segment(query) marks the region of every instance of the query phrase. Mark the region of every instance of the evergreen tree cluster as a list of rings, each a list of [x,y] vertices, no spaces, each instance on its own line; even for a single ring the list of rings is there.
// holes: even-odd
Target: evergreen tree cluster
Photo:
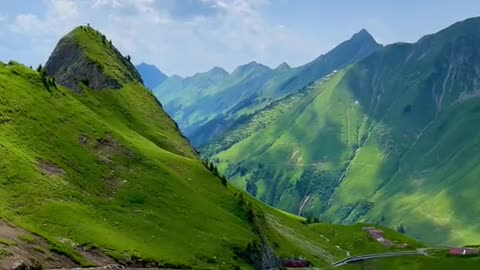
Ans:
[[[310,215],[308,215],[304,223],[307,224],[321,223],[320,222],[320,221],[318,217],[314,217]]]
[[[91,31],[95,34],[101,38],[103,44],[107,45],[108,44],[111,48],[113,45],[111,40],[107,40],[106,36],[97,30],[96,30],[89,25],[91,24],[87,24],[87,26],[80,26],[80,30],[81,29],[85,31]]]
[[[226,186],[227,186],[227,180],[225,176],[219,173],[217,166],[211,161],[210,161],[207,159],[203,159],[202,162],[205,167],[206,168],[215,176],[220,179],[223,185]]]
[[[48,73],[46,69],[40,64],[37,68],[37,73],[38,71],[42,81],[42,82],[47,89],[48,90],[50,90],[50,86],[51,87],[57,88],[57,86],[55,78],[53,77],[48,76]]]

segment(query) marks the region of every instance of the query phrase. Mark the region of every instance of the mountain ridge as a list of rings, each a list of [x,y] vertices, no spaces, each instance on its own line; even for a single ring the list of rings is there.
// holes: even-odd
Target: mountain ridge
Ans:
[[[346,66],[373,52],[380,47],[368,33],[357,33],[348,40],[337,46],[328,53],[300,67],[291,68],[287,65],[282,65],[274,69],[254,61],[238,67],[227,77],[209,84],[199,83],[198,87],[189,83],[186,87],[179,82],[165,84],[154,91],[156,95],[164,104],[167,111],[178,123],[183,132],[188,136],[195,147],[201,147],[210,139],[223,133],[230,122],[254,112],[266,106],[271,102],[293,93],[315,80],[327,75],[335,70]],[[209,132],[212,128],[215,132]]]
[[[473,18],[455,24],[434,34],[426,36],[413,44],[399,43],[388,45],[323,80],[319,80],[302,91],[249,118],[213,141],[216,145],[207,145],[206,151],[212,159],[219,159],[219,166],[238,185],[270,204],[290,212],[318,216],[324,220],[336,223],[369,222],[393,227],[401,226],[418,238],[434,244],[464,244],[480,237],[471,220],[478,215],[478,209],[472,206],[461,211],[455,211],[470,203],[468,199],[459,199],[460,194],[473,194],[476,157],[471,150],[479,139],[472,126],[477,116],[475,109],[478,105],[479,71],[480,54],[478,50],[480,18]],[[281,106],[290,106],[286,112]]]
[[[104,35],[88,26],[81,26],[74,29],[60,40],[45,65],[49,74],[57,78],[57,82],[74,90],[79,91],[79,83],[87,84],[94,89],[98,90],[106,87],[114,89],[120,89],[122,83],[129,82],[143,82],[140,75],[130,61],[130,57],[123,57],[119,51],[108,41]],[[107,51],[103,50],[101,46],[110,46],[111,50]],[[94,39],[96,46],[87,43]],[[83,69],[78,70],[79,66]]]
[[[156,88],[157,87],[169,77],[162,72],[154,65],[151,65],[143,62],[137,65],[136,64],[136,68],[141,75],[142,78],[145,86],[151,90]]]

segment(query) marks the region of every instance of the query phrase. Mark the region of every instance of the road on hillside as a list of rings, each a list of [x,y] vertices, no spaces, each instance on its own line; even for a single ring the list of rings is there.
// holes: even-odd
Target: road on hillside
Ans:
[[[75,268],[58,268],[46,269],[49,270],[105,270],[109,269],[128,270],[181,270],[182,269],[162,268],[143,268],[133,267],[131,268],[125,267],[118,265],[108,265],[106,266],[100,267],[80,268],[81,267]],[[188,270],[187,269],[183,269],[184,270]]]
[[[418,250],[408,251],[404,251],[384,253],[370,254],[351,256],[334,263],[331,265],[327,267],[323,268],[318,268],[320,269],[324,269],[340,267],[345,265],[348,264],[356,263],[368,260],[376,259],[393,257],[410,256],[426,256],[427,254],[424,249],[416,249]]]

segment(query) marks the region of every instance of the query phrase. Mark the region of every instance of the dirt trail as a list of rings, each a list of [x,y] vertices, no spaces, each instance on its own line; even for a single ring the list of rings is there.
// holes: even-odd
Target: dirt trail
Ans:
[[[39,264],[45,267],[73,267],[77,265],[66,256],[53,252],[49,243],[39,236],[34,235],[7,222],[0,219],[0,269],[14,269],[21,265],[34,265]]]
[[[40,266],[44,269],[73,269],[80,266],[68,257],[62,254],[55,252],[50,242],[38,235],[33,234],[10,223],[4,220],[0,219],[0,269],[27,269],[32,266]],[[115,265],[115,261],[100,250],[95,248],[88,248],[76,245],[76,251],[93,265],[107,265],[111,266]],[[57,241],[64,241],[73,242],[65,237]],[[98,268],[101,269],[109,269],[107,268]]]

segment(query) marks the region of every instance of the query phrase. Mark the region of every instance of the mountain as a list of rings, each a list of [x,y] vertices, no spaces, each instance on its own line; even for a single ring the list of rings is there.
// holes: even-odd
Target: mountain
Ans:
[[[480,141],[478,123],[480,115],[480,18],[472,18],[455,24],[437,33],[426,36],[414,44],[398,43],[386,46],[353,64],[315,82],[298,92],[275,102],[235,124],[200,150],[203,154],[216,161],[233,183],[273,206],[304,216],[317,216],[326,221],[338,223],[365,222],[403,228],[408,234],[432,244],[461,244],[480,241],[478,226],[480,209],[476,203],[480,157],[477,152]],[[366,32],[361,32],[351,39],[363,39]]]
[[[150,89],[154,89],[157,87],[168,78],[168,76],[161,72],[156,66],[147,64],[145,63],[140,63],[140,64],[136,66],[136,68],[140,74],[143,80],[144,85],[148,88]]]
[[[275,71],[280,72],[287,72],[292,68],[285,62],[284,62],[281,64],[276,68],[275,67]]]
[[[190,77],[183,78],[176,75],[169,77],[164,83],[153,90],[154,93],[157,97],[162,96],[162,102],[167,106],[176,106],[174,104],[181,104],[189,102],[191,103],[195,101],[195,99],[207,89],[222,80],[230,74],[222,68],[218,67],[215,67],[208,71],[209,72],[197,73]]]
[[[102,34],[88,26],[79,26],[60,40],[44,68],[40,67],[37,71],[15,62],[0,63],[0,192],[0,269],[52,269],[97,266],[106,267],[111,264],[134,267],[225,269],[265,269],[281,266],[286,260],[300,257],[316,266],[328,265],[349,255],[393,250],[380,244],[361,229],[365,225],[343,226],[308,222],[303,218],[288,214],[265,205],[223,181],[217,170],[204,164],[156,99],[144,86],[138,73],[127,57],[123,57]],[[408,249],[414,249],[423,245],[397,232],[383,228],[390,239],[408,244]]]
[[[295,92],[312,82],[336,70],[349,65],[370,54],[381,47],[368,32],[362,30],[326,54],[303,66],[292,68],[285,63],[274,69],[254,61],[238,67],[230,75],[221,77],[219,80],[208,77],[209,73],[201,73],[185,79],[177,77],[159,86],[154,92],[164,105],[166,110],[175,120],[194,146],[200,147],[214,137],[222,134],[231,123],[241,120],[246,116],[268,105],[273,101]]]

